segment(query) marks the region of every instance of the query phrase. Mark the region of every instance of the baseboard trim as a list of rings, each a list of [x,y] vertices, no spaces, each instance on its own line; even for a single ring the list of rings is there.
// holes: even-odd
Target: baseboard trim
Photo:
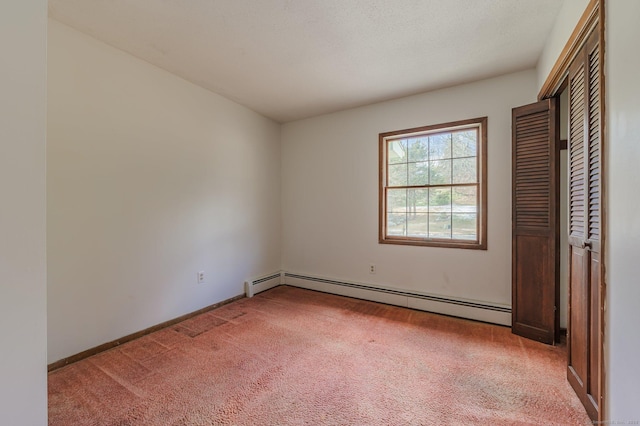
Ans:
[[[198,310],[167,321],[103,344],[86,350],[77,354],[59,360],[52,363],[47,366],[47,371],[50,372],[100,353],[154,332],[169,327],[186,320],[244,298],[245,294],[242,294],[208,306]]]
[[[511,307],[507,305],[502,305],[427,294],[407,291],[395,288],[374,286],[366,284],[285,272],[284,277],[284,284],[319,291],[415,309],[496,324],[511,326]]]

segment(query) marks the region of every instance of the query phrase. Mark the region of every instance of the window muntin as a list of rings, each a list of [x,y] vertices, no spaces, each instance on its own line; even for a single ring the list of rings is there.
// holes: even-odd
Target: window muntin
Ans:
[[[380,134],[380,243],[423,245],[486,249],[486,136],[487,118],[475,119]]]

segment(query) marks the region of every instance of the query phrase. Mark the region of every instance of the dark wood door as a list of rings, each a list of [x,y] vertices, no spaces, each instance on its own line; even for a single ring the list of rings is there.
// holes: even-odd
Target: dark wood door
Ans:
[[[601,65],[599,33],[596,29],[569,69],[569,216],[569,303],[567,340],[568,360],[568,380],[593,420],[598,420],[602,399],[602,377],[601,370],[602,344],[603,292],[601,276],[601,184],[602,143],[601,114],[602,108]]]
[[[512,246],[512,331],[516,334],[550,344],[557,340],[559,332],[559,312],[557,308],[559,300],[559,155],[559,117],[556,98],[551,98],[529,105],[512,109],[512,139],[513,151],[512,174],[513,178]]]

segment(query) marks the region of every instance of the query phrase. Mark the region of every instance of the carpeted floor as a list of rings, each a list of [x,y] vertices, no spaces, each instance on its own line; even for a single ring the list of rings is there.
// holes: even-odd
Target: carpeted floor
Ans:
[[[249,299],[243,299],[58,370],[49,374],[49,425],[471,425],[591,425],[587,415],[565,379],[566,362],[563,348],[551,347],[514,336],[507,328],[289,287],[281,286]]]

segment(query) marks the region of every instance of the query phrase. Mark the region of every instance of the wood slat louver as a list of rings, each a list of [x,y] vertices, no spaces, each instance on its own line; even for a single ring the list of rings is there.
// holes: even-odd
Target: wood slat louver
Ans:
[[[550,163],[549,143],[539,143],[542,138],[543,142],[548,141],[549,127],[549,115],[547,110],[521,117],[515,124],[516,145],[515,150],[515,217],[516,227],[548,229],[550,221],[549,209],[551,193],[549,173]]]
[[[569,130],[571,136],[570,145],[570,162],[569,166],[570,170],[569,193],[570,203],[569,232],[571,236],[581,238],[585,235],[585,190],[584,167],[585,163],[584,134],[585,107],[584,102],[585,80],[584,69],[580,68],[576,74],[570,79],[569,88],[569,101],[570,105]]]
[[[559,274],[558,238],[559,192],[559,116],[557,112],[557,99],[553,98],[512,109],[512,183],[513,210],[512,216],[512,330],[515,334],[549,344],[553,343],[559,333],[558,324],[557,306],[559,294],[556,290]]]
[[[588,235],[588,239],[599,241],[600,237],[600,166],[601,162],[600,147],[600,91],[598,65],[599,63],[599,49],[596,47],[589,56],[589,150],[589,185],[588,220],[589,224]]]
[[[588,38],[569,69],[569,133],[568,138],[570,165],[569,234],[569,306],[567,327],[568,381],[580,399],[591,419],[598,422],[602,421],[603,382],[602,369],[604,329],[604,285],[602,279],[602,199],[602,172],[603,140],[602,127],[603,83],[601,79],[603,67],[600,42],[601,32],[597,29]]]

